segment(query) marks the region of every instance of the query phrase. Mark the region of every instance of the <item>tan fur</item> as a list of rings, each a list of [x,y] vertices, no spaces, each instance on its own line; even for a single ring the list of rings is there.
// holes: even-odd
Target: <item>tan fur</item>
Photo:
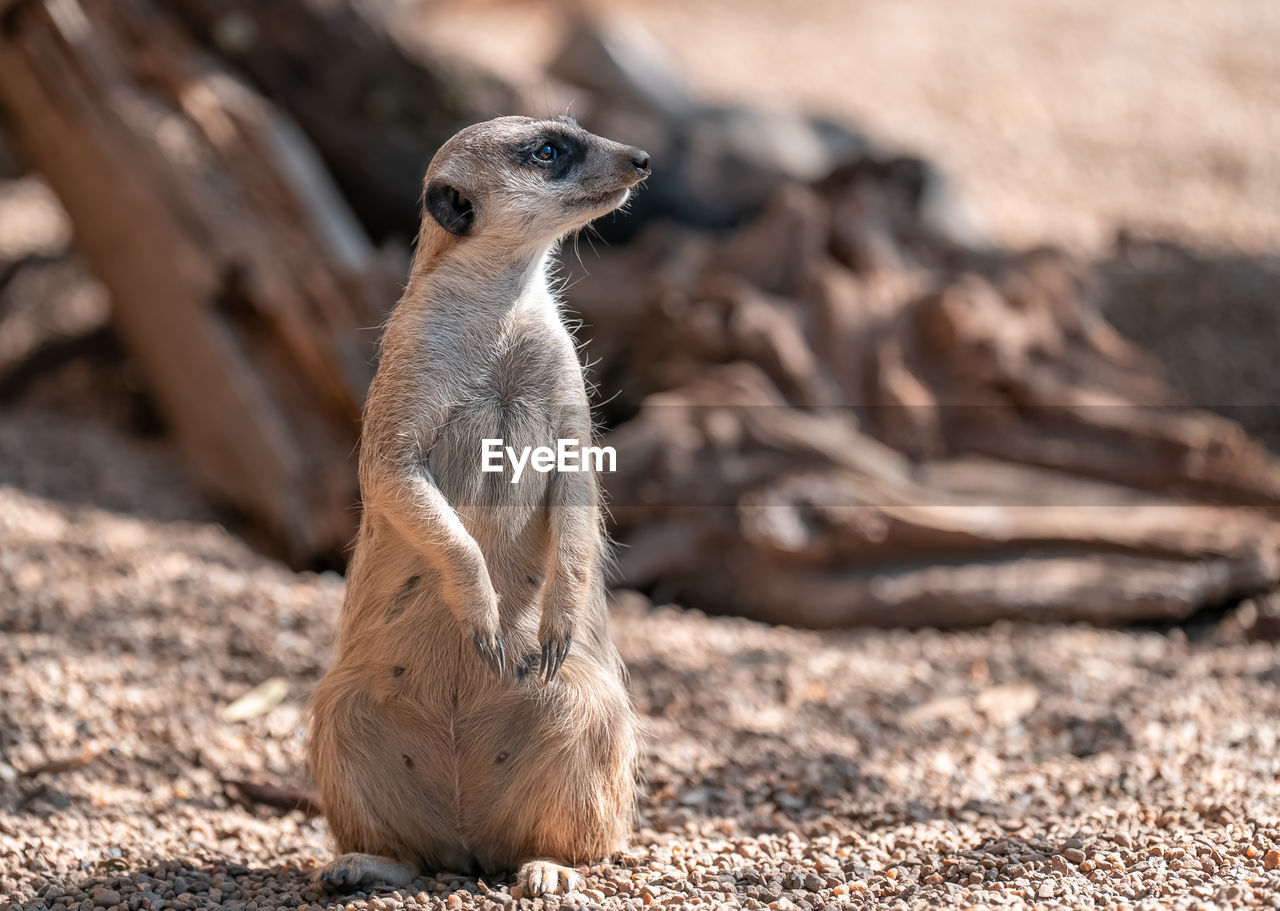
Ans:
[[[563,236],[619,205],[648,169],[643,153],[588,134],[571,122],[504,118],[467,128],[441,147],[427,171],[428,209],[433,188],[448,186],[472,207],[468,232],[456,237],[426,214],[408,287],[388,322],[380,365],[366,405],[359,464],[364,513],[349,576],[335,661],[310,703],[310,762],[341,857],[318,873],[323,885],[347,887],[374,880],[402,883],[421,870],[520,870],[529,892],[572,888],[579,880],[561,865],[587,862],[619,850],[632,822],[636,776],[636,718],[625,687],[623,665],[607,634],[602,509],[594,475],[525,472],[516,485],[507,473],[481,473],[481,439],[501,437],[512,446],[552,445],[564,436],[591,441],[589,402],[577,353],[549,289],[547,272],[554,247]],[[519,149],[546,136],[560,137],[580,151],[572,171],[556,179],[544,164],[519,161]],[[476,648],[506,655],[499,676]],[[568,651],[557,674],[553,656]]]

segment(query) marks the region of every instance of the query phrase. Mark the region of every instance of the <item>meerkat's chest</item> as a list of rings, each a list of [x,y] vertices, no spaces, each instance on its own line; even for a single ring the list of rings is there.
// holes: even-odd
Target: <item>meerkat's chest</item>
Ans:
[[[567,351],[553,339],[531,335],[514,338],[471,375],[460,379],[454,391],[448,422],[440,431],[428,461],[438,484],[455,505],[534,505],[542,502],[550,472],[546,452],[557,453],[561,440],[586,417],[586,399],[582,376],[570,347]]]

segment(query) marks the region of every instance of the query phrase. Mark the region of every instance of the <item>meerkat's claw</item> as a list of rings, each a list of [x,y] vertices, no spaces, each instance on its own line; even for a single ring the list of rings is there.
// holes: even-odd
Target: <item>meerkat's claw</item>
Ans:
[[[500,634],[496,633],[486,637],[477,631],[473,635],[473,643],[477,651],[486,662],[495,675],[499,677],[503,676],[506,659],[504,646]]]
[[[572,645],[572,636],[566,636],[565,640],[557,652],[556,663],[551,675],[555,676],[558,673],[566,658]]]
[[[542,647],[542,657],[539,669],[539,675],[543,680],[544,684],[548,684],[554,679],[567,656],[572,644],[572,636],[566,636],[563,641],[546,641]]]

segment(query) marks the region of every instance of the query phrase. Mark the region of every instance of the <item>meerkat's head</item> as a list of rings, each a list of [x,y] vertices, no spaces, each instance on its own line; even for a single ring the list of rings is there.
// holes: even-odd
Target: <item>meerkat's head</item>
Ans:
[[[649,153],[588,133],[567,117],[545,120],[510,115],[464,128],[447,141],[433,157],[425,179],[424,200],[426,215],[455,238],[487,238],[504,246],[547,245],[622,205],[633,187],[650,174]]]

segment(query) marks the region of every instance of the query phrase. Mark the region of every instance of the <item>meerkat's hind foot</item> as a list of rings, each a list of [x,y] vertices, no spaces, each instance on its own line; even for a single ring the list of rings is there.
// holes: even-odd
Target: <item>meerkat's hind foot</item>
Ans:
[[[525,897],[534,897],[546,894],[565,893],[581,889],[585,883],[582,875],[572,868],[547,859],[533,859],[522,864],[518,872],[518,885]]]
[[[312,882],[319,890],[333,892],[351,891],[365,885],[384,885],[395,888],[407,885],[417,877],[418,871],[415,867],[387,857],[361,853],[346,853],[315,871]]]

